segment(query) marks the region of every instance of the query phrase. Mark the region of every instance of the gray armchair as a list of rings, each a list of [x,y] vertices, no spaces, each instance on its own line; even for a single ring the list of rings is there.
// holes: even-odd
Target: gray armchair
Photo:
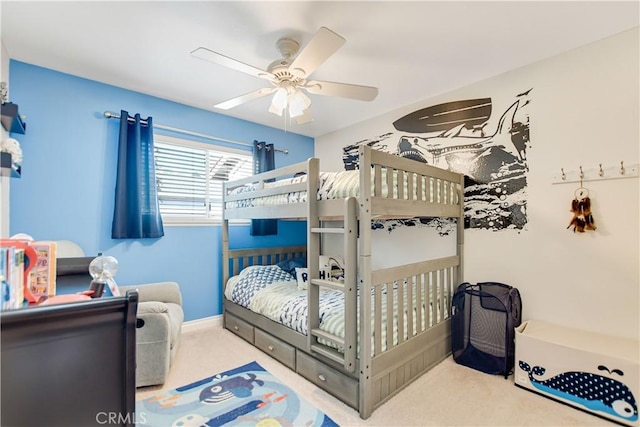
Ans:
[[[136,337],[137,344],[136,351],[136,387],[164,384],[176,353],[180,340],[181,329],[184,318],[181,293],[178,284],[174,282],[160,282],[140,285],[126,286],[119,286],[120,291],[123,295],[129,289],[137,289],[139,294]]]

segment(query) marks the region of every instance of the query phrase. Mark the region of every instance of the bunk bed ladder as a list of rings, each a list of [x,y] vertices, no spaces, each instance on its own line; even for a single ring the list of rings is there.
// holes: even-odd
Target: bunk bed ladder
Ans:
[[[356,340],[357,316],[357,295],[356,291],[357,269],[357,198],[350,197],[344,200],[344,228],[328,227],[311,227],[310,232],[314,234],[342,234],[344,238],[344,283],[319,279],[319,271],[309,272],[312,277],[309,281],[310,294],[317,296],[309,300],[317,302],[318,306],[309,306],[310,330],[308,337],[310,352],[322,355],[335,362],[342,364],[348,372],[354,372],[357,348]],[[318,296],[320,287],[341,291],[345,294],[344,315],[344,338],[326,332],[319,328],[319,300]],[[342,348],[344,353],[337,351],[334,346]],[[323,344],[320,340],[333,344],[331,345]]]

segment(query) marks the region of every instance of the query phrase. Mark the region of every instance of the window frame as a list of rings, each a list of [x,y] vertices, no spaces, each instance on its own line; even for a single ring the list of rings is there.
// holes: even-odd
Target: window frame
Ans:
[[[250,149],[244,150],[216,144],[201,142],[183,138],[164,135],[154,132],[154,156],[156,148],[155,143],[160,143],[169,144],[183,147],[199,149],[209,151],[216,151],[244,156],[248,157],[251,163],[251,177],[253,174],[253,166],[252,153]],[[219,218],[207,218],[203,216],[199,217],[194,215],[190,216],[168,216],[161,211],[163,225],[170,226],[217,226],[222,225],[222,211]],[[248,225],[252,222],[247,219],[234,219],[229,221],[229,225]],[[156,180],[159,180],[157,164],[156,162]]]

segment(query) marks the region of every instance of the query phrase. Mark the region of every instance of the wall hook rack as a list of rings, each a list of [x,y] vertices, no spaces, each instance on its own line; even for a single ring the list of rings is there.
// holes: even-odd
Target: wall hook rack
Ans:
[[[640,166],[638,163],[628,163],[621,160],[619,166],[607,166],[599,163],[598,167],[589,168],[585,168],[581,165],[576,169],[572,170],[568,170],[562,167],[557,175],[554,175],[552,184],[579,183],[593,181],[630,178],[638,178]]]

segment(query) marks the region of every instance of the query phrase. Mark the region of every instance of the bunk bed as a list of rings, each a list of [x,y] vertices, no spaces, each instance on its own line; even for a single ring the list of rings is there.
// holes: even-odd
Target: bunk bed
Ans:
[[[317,158],[225,184],[223,194],[223,312],[225,328],[257,347],[358,411],[362,419],[368,418],[373,410],[449,355],[451,350],[450,302],[456,286],[462,282],[464,213],[463,200],[463,175],[361,146],[359,150],[359,170],[334,173],[320,172]],[[372,269],[372,221],[380,219],[402,219],[418,217],[456,218],[456,254],[382,269]],[[245,272],[273,268],[276,264],[290,261],[294,266],[304,255],[308,272],[308,286],[302,291],[296,287],[297,278],[278,276],[274,284],[259,284],[258,289],[289,289],[289,293],[304,301],[305,321],[296,320],[298,328],[281,321],[286,315],[266,315],[241,298],[233,298]],[[261,218],[298,219],[307,221],[307,246],[229,249],[229,220]],[[321,278],[319,260],[322,253],[322,239],[326,234],[343,235],[343,281]],[[327,318],[342,318],[339,328],[327,326]],[[324,303],[327,294],[333,298],[331,304]]]

